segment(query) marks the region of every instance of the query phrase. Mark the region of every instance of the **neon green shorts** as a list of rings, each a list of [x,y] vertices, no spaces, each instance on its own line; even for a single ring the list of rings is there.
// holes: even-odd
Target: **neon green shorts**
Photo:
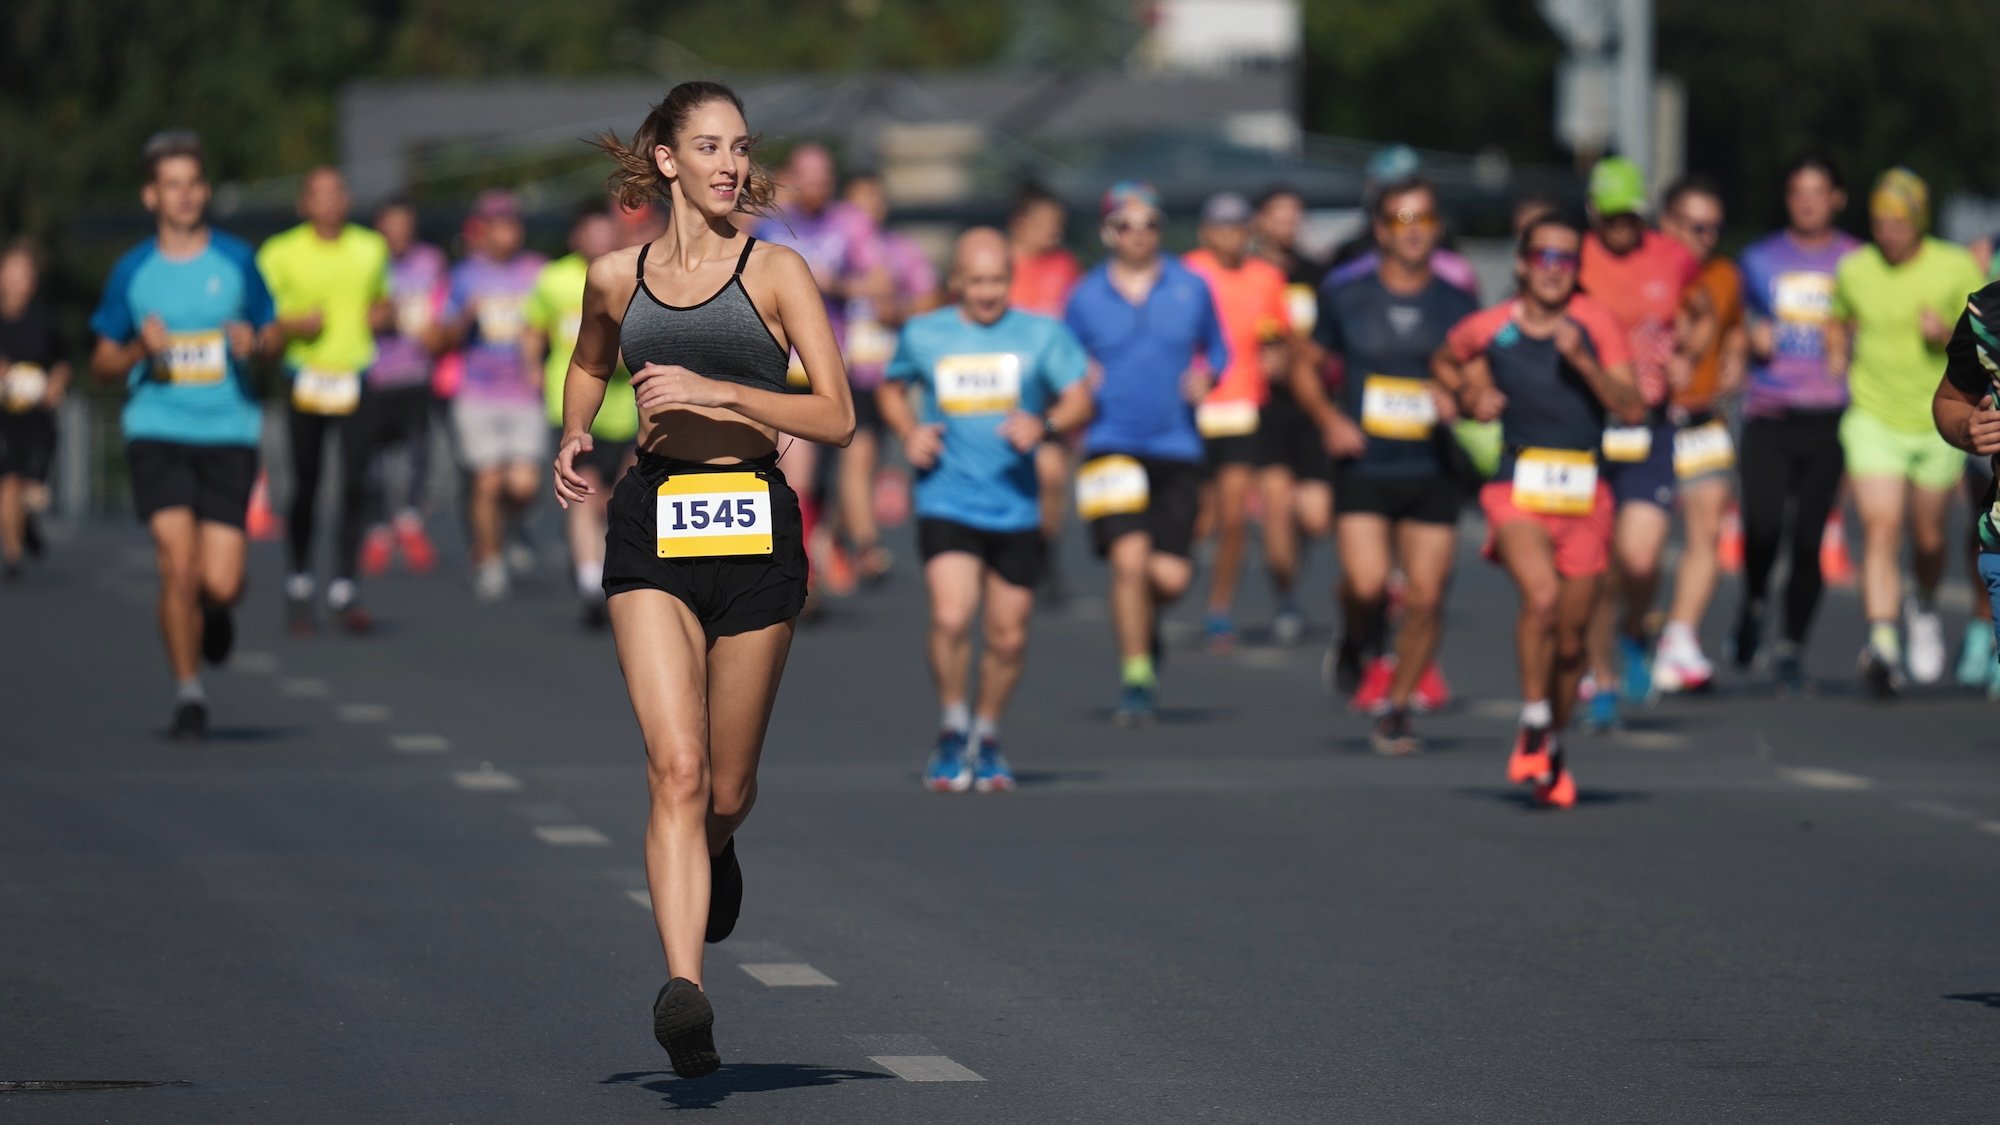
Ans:
[[[1942,491],[1956,487],[1964,469],[1966,455],[1930,430],[1907,432],[1893,429],[1863,411],[1850,407],[1842,417],[1839,433],[1849,476],[1856,479],[1886,477],[1903,479],[1920,488]]]

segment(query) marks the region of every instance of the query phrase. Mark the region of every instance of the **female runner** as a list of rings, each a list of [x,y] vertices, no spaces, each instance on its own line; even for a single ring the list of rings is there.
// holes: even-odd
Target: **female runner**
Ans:
[[[670,978],[654,1002],[654,1031],[680,1077],[696,1077],[719,1069],[711,1007],[702,989],[703,941],[721,941],[735,926],[743,889],[732,838],[754,803],[759,755],[808,579],[798,499],[777,467],[778,435],[845,446],[856,425],[846,377],[818,288],[798,254],[739,232],[730,216],[768,207],[774,185],[751,158],[753,142],[738,97],[725,85],[696,81],[677,86],[647,117],[629,148],[610,135],[598,142],[619,165],[612,184],[628,209],[658,198],[670,209],[669,229],[653,242],[600,257],[589,268],[577,346],[565,380],[563,439],[554,464],[555,490],[564,507],[592,493],[573,462],[593,445],[589,430],[621,353],[632,376],[640,418],[638,463],[615,487],[610,501],[604,586],[619,660],[646,746],[651,804],[645,849],[648,882]],[[810,390],[787,390],[788,348],[797,348]]]

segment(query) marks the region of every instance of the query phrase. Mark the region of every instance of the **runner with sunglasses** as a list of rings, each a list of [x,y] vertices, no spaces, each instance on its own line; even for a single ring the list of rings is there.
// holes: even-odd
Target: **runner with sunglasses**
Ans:
[[[1501,422],[1505,446],[1499,475],[1480,490],[1490,532],[1485,554],[1505,567],[1521,594],[1516,640],[1524,705],[1508,769],[1509,781],[1531,785],[1534,800],[1553,807],[1573,806],[1577,787],[1557,737],[1568,723],[1584,667],[1586,626],[1597,602],[1612,543],[1613,499],[1610,487],[1599,479],[1601,435],[1608,417],[1630,424],[1644,419],[1646,409],[1631,372],[1624,334],[1605,309],[1576,291],[1583,231],[1571,219],[1550,215],[1533,220],[1522,233],[1515,266],[1518,297],[1470,316],[1454,327],[1434,359],[1433,372],[1471,417]]]

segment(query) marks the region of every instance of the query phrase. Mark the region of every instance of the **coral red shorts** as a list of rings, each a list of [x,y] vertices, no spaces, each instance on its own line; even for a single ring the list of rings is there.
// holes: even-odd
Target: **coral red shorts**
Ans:
[[[1482,552],[1487,559],[1496,561],[1496,540],[1499,527],[1518,521],[1533,521],[1544,529],[1553,546],[1555,567],[1559,575],[1566,578],[1595,577],[1607,570],[1612,539],[1615,507],[1611,490],[1607,484],[1599,482],[1592,512],[1575,516],[1552,515],[1527,511],[1515,506],[1512,481],[1495,481],[1483,485],[1480,494],[1480,503],[1488,524],[1488,536]]]

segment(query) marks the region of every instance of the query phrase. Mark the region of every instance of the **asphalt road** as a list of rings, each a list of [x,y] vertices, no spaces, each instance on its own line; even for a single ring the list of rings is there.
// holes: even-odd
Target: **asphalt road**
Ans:
[[[1887,707],[1862,699],[1848,674],[1861,627],[1851,594],[1831,598],[1810,668],[1824,679],[1814,698],[1779,701],[1744,680],[1637,714],[1628,734],[1572,741],[1583,801],[1567,814],[1529,809],[1502,778],[1514,713],[1509,590],[1493,569],[1470,561],[1451,601],[1446,667],[1462,701],[1421,724],[1434,748],[1411,761],[1370,755],[1363,721],[1334,707],[1318,686],[1323,629],[1305,646],[1198,653],[1180,611],[1158,727],[1125,732],[1107,722],[1115,687],[1098,567],[1073,554],[1074,605],[1037,618],[1027,679],[1005,738],[1023,785],[1011,796],[931,796],[917,785],[935,717],[921,658],[922,601],[911,559],[886,586],[839,605],[797,644],[766,751],[760,806],[739,839],[749,889],[742,924],[708,970],[725,1070],[705,1080],[677,1081],[650,1035],[650,1001],[665,975],[642,892],[643,758],[606,636],[582,633],[554,570],[502,607],[478,607],[457,577],[390,577],[369,588],[384,627],[369,639],[281,635],[276,549],[260,544],[235,667],[209,677],[217,736],[195,748],[162,739],[170,695],[150,620],[151,558],[136,527],[86,528],[0,604],[0,1122],[615,1122],[704,1108],[703,1120],[777,1122],[1948,1122],[2000,1117],[2000,710],[1943,689]],[[1323,627],[1329,564],[1322,547],[1311,585]],[[162,1084],[51,1093],[38,1082]],[[1251,581],[1246,622],[1266,613]]]

